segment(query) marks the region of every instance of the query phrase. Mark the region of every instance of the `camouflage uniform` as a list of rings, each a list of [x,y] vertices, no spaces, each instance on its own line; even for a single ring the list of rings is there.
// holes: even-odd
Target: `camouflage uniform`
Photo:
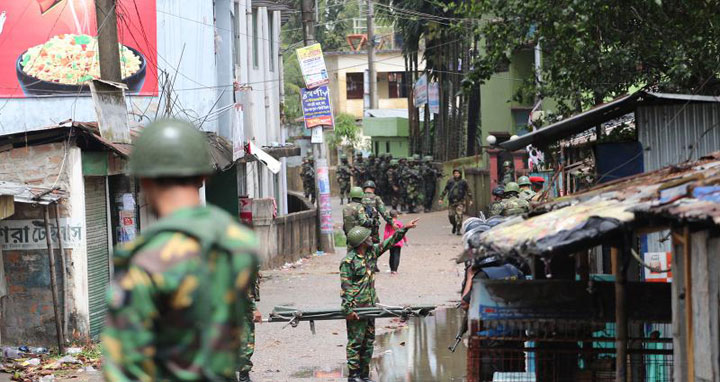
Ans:
[[[242,331],[241,347],[239,352],[238,369],[239,373],[248,373],[252,370],[253,364],[251,360],[255,349],[255,328],[254,313],[257,309],[256,302],[260,301],[260,289],[259,285],[261,276],[258,268],[258,276],[255,281],[252,288],[249,289],[248,293],[248,297],[250,304],[249,309],[247,310]]]
[[[514,175],[513,170],[509,161],[505,161],[503,164],[503,172],[502,185],[506,185],[511,182],[515,182],[515,178]]]
[[[406,171],[407,191],[407,201],[408,211],[411,213],[415,212],[416,207],[423,204],[424,198],[423,180],[421,172],[417,165],[412,161],[411,167]]]
[[[402,240],[407,230],[403,228],[396,231],[394,235],[380,244],[376,244],[366,250],[364,254],[359,254],[356,249],[350,250],[340,265],[342,312],[347,316],[354,312],[356,308],[374,306],[378,301],[377,294],[374,283],[375,275],[374,269],[377,265],[378,258],[395,244]],[[366,319],[346,322],[348,341],[346,350],[348,366],[351,375],[359,375],[368,376],[370,363],[372,359],[375,335],[375,319]]]
[[[407,190],[407,173],[409,169],[407,159],[404,158],[399,161],[398,170],[397,170],[399,182],[400,192],[399,196],[400,200],[400,205],[401,209],[407,211],[407,203],[408,199]]]
[[[372,229],[374,224],[371,218],[366,212],[366,209],[364,205],[354,199],[343,208],[343,230],[346,236],[352,228],[356,226],[361,226]]]
[[[528,188],[529,189],[522,189],[520,193],[519,197],[524,200],[529,201],[533,199],[537,193],[532,190]]]
[[[428,161],[422,164],[421,171],[423,180],[424,196],[424,206],[426,213],[432,209],[432,204],[434,200],[437,187],[437,179],[442,177],[442,173],[438,169],[433,166],[432,162]]]
[[[351,176],[352,172],[347,162],[347,159],[343,158],[341,165],[337,167],[336,173],[339,186],[340,190],[340,204],[343,205],[343,199],[349,201],[349,197]]]
[[[465,179],[460,178],[457,181],[454,177],[449,180],[439,198],[443,200],[446,195],[448,196],[449,207],[448,211],[449,219],[453,228],[453,233],[459,234],[463,222],[463,218],[466,207],[466,201],[472,198],[471,192],[468,184]],[[459,170],[455,169],[454,172]]]
[[[158,221],[133,242],[121,246],[114,252],[115,270],[114,279],[108,293],[107,323],[102,338],[105,359],[104,372],[106,381],[144,381],[177,380],[190,381],[234,379],[245,318],[251,310],[248,293],[256,278],[258,262],[255,254],[257,243],[253,233],[237,224],[231,216],[216,207],[209,206],[181,209]]]
[[[316,195],[315,174],[314,165],[313,161],[306,161],[302,166],[301,175],[303,183],[304,194],[306,198],[310,199],[314,204]]]
[[[385,220],[387,224],[393,225],[393,221],[384,203],[380,197],[370,192],[366,192],[362,200],[363,207],[365,206],[367,214],[372,223],[371,229],[374,242],[377,243],[380,241],[379,236],[379,229],[381,224],[380,220],[381,218]]]
[[[352,171],[354,180],[354,186],[361,186],[365,182],[366,178],[366,167],[362,157],[357,155],[352,167]]]
[[[489,212],[489,216],[494,216],[501,215],[505,207],[503,203],[503,201],[494,201],[488,206]]]
[[[387,170],[388,186],[390,203],[393,209],[398,209],[398,206],[402,204],[401,195],[401,184],[399,175],[399,171],[397,165],[393,165]]]
[[[516,195],[512,195],[503,201],[503,205],[502,216],[511,216],[518,215],[529,212],[530,208],[528,201],[520,198]]]

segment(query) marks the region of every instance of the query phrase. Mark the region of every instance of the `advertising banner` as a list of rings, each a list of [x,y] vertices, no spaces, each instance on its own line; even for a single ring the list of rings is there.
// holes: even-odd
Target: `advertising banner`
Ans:
[[[90,95],[89,80],[99,78],[99,67],[97,35],[97,24],[94,0],[0,0],[0,91],[0,98],[19,98],[39,96],[65,96]],[[122,80],[128,87],[127,94],[142,95],[157,95],[157,27],[156,0],[117,0],[118,26]]]
[[[323,55],[321,45],[318,43],[309,46],[297,49],[296,51],[299,63],[304,79],[307,88],[313,88],[330,83]]]
[[[440,114],[439,91],[439,83],[434,82],[429,84],[428,89],[428,103],[430,110],[430,114]]]
[[[0,223],[0,246],[4,250],[28,250],[47,249],[46,234],[45,228],[43,220],[2,220]],[[83,224],[80,222],[73,222],[65,218],[60,220],[63,248],[77,248],[81,246],[83,238]],[[49,224],[50,228],[52,241],[54,248],[59,248],[58,235],[58,230],[53,221]]]
[[[644,253],[644,262],[656,270],[667,270],[671,268],[672,262],[672,252],[650,252],[648,253]],[[649,282],[663,282],[665,283],[672,282],[672,272],[661,273],[644,267],[645,280]]]
[[[329,173],[327,163],[323,158],[316,161],[318,201],[321,225],[321,233],[326,234],[330,234],[334,232],[332,213],[332,208],[330,198],[330,190]]]
[[[332,110],[330,100],[329,88],[325,85],[312,89],[301,89],[301,97],[303,114],[306,128],[310,129],[314,127],[321,126],[328,129],[332,129],[334,124]]]
[[[428,100],[428,91],[427,76],[423,74],[417,81],[413,87],[414,103],[415,107],[419,107],[425,105]]]

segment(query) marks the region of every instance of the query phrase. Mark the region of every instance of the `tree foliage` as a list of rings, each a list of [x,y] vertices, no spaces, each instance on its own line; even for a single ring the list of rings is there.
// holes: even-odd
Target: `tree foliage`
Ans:
[[[498,64],[509,59],[517,49],[532,49],[539,41],[542,53],[542,82],[529,81],[523,90],[545,97],[552,97],[576,108],[599,103],[607,98],[624,93],[633,87],[652,86],[665,91],[715,93],[718,86],[717,76],[720,72],[720,3],[716,0],[620,0],[598,1],[568,0],[553,1],[543,0],[475,0],[458,4],[458,10],[470,17],[484,20],[475,24],[475,33],[486,42],[468,77],[474,84],[490,78]]]
[[[356,121],[356,119],[353,115],[345,113],[341,113],[334,117],[335,127],[334,132],[330,134],[328,139],[330,147],[335,148],[339,146],[344,146],[348,148],[352,148],[359,149],[361,142],[361,134],[362,128]]]

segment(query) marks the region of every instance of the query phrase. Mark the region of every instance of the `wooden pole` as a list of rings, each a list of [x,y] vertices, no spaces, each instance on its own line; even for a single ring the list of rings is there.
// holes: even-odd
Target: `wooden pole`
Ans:
[[[627,328],[626,295],[626,281],[625,268],[622,264],[622,260],[619,247],[611,247],[611,257],[615,279],[615,306],[616,328],[616,382],[626,382],[627,372],[627,341],[628,343]],[[627,243],[623,243],[623,251],[627,250]]]
[[[122,78],[120,62],[119,46],[117,30],[117,20],[115,0],[96,0],[95,2],[97,23],[98,27],[98,50],[100,65],[100,73],[102,79],[116,82],[120,82]]]
[[[59,203],[55,202],[55,219],[56,225],[58,232],[58,241],[60,256],[62,270],[63,280],[63,309],[62,313],[63,329],[63,334],[68,333],[68,320],[69,316],[67,312],[69,311],[68,307],[69,303],[68,298],[67,267],[65,255],[63,245],[63,239],[61,230],[60,219],[60,212]]]
[[[65,351],[64,344],[64,338],[62,328],[62,322],[60,316],[60,309],[58,299],[58,294],[57,281],[54,256],[51,237],[51,231],[49,228],[49,209],[46,204],[44,207],[44,220],[46,239],[48,250],[51,286],[56,329],[59,353],[63,355]]]
[[[687,381],[695,381],[694,368],[694,340],[692,286],[692,272],[691,267],[692,263],[691,254],[691,243],[689,227],[685,226],[683,230],[683,239],[684,243],[683,248],[683,271],[685,298],[686,351],[687,363]]]

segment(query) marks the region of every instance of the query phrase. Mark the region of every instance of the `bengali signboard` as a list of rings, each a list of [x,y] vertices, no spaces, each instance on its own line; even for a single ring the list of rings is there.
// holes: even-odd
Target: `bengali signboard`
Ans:
[[[97,34],[97,23],[94,0],[0,0],[0,98],[18,98],[42,96],[64,96],[90,95],[88,81],[99,78],[99,68]],[[118,33],[120,46],[122,81],[128,88],[127,94],[157,95],[158,89],[157,72],[157,23],[156,0],[117,0],[118,15],[122,9],[122,17],[118,17]]]
[[[311,129],[311,128],[321,126],[325,128],[332,129],[334,124],[332,110],[330,100],[329,88],[325,85],[312,89],[301,89],[302,109],[306,128]]]
[[[326,234],[332,234],[334,231],[332,215],[332,208],[330,198],[330,190],[329,173],[326,159],[320,159],[316,161],[317,184],[318,192],[318,201],[321,225],[321,233]]]
[[[645,281],[652,282],[663,282],[665,283],[672,282],[672,272],[657,272],[653,270],[671,270],[672,262],[672,252],[649,252],[643,254],[644,262],[654,269],[644,268]]]
[[[309,46],[297,49],[296,51],[299,63],[304,79],[307,88],[313,88],[330,83],[322,51],[321,45],[318,43]]]
[[[439,83],[434,82],[429,84],[428,89],[428,105],[430,109],[431,114],[440,114],[439,91]]]
[[[46,233],[43,220],[4,220],[0,222],[0,247],[4,250],[28,250],[47,249]],[[83,224],[80,222],[74,222],[67,219],[60,219],[62,239],[63,248],[76,248],[82,245],[83,238]],[[53,220],[50,226],[51,236],[54,248],[59,248],[58,235],[58,230]]]
[[[425,105],[428,100],[428,89],[427,76],[423,74],[416,82],[413,88],[414,102],[415,107],[419,107]]]

